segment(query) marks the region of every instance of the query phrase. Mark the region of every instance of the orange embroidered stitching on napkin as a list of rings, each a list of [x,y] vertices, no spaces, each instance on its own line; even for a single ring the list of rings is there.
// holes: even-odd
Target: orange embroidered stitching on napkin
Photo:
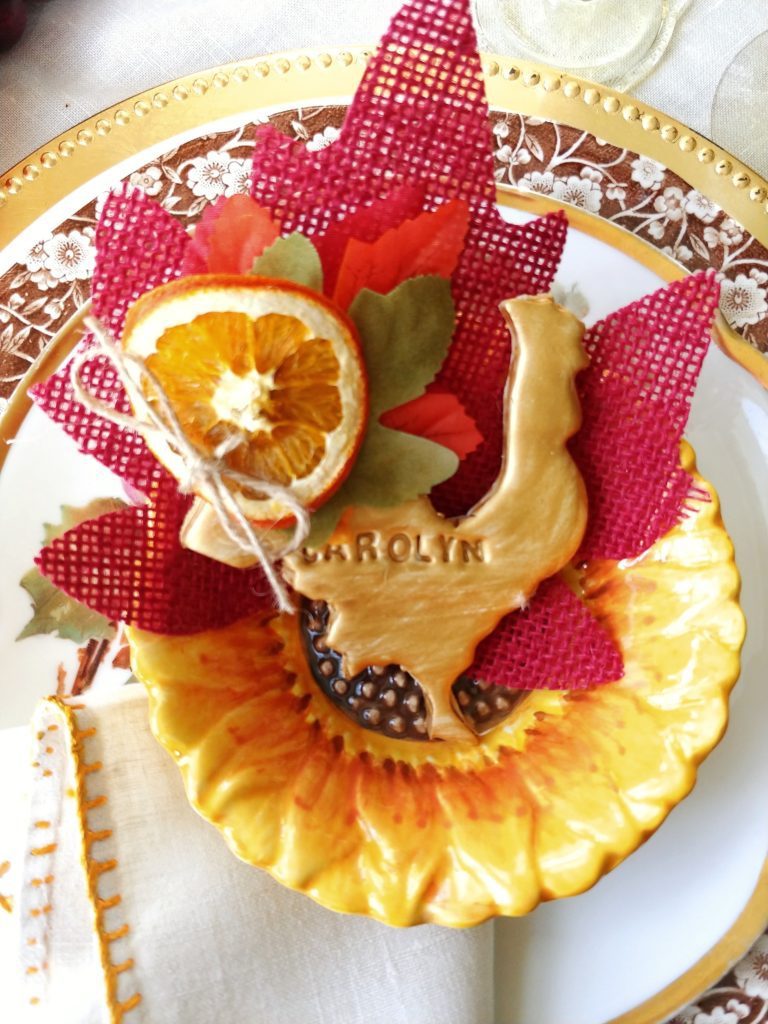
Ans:
[[[48,940],[52,908],[52,886],[54,879],[54,860],[57,849],[58,819],[39,818],[30,823],[28,835],[28,860],[19,907],[22,933],[25,938],[23,962],[30,1005],[37,1006],[43,1002],[47,984],[48,968]],[[54,749],[51,745],[50,734],[56,731],[56,726],[48,725],[36,733],[37,757],[31,765],[35,773],[33,783],[38,787],[45,787],[43,806],[57,807],[58,803],[52,792],[54,773],[50,766],[53,762]]]
[[[4,895],[0,892],[0,908],[11,914],[13,910],[13,902],[12,897]],[[10,869],[10,862],[6,860],[0,866],[0,878]]]
[[[102,762],[92,757],[88,745],[97,735],[97,727],[83,723],[80,714],[87,707],[81,703],[69,703],[57,697],[50,697],[40,705],[36,718],[42,727],[38,729],[36,759],[32,763],[34,773],[28,843],[20,908],[22,927],[21,958],[29,1005],[45,1006],[49,980],[50,922],[53,910],[55,873],[62,868],[54,862],[60,847],[62,810],[66,798],[73,798],[76,817],[76,834],[94,926],[105,987],[105,1000],[111,1024],[122,1024],[125,1016],[142,1001],[137,991],[122,999],[117,989],[131,990],[130,975],[125,975],[135,964],[129,956],[115,963],[115,943],[130,933],[129,924],[114,917],[123,900],[119,892],[105,892],[101,885],[101,879],[119,865],[113,857],[98,858],[98,844],[113,837],[113,829],[98,817],[107,804],[107,795],[93,791],[103,767]],[[66,783],[71,768],[71,786]]]
[[[129,933],[131,927],[126,923],[107,931],[105,913],[120,905],[122,899],[119,894],[106,898],[99,893],[100,879],[119,865],[116,859],[98,860],[92,850],[95,844],[112,837],[112,828],[93,828],[90,816],[94,810],[105,807],[108,798],[103,794],[92,796],[87,792],[94,778],[102,768],[101,761],[87,761],[85,748],[87,740],[96,736],[96,727],[80,728],[77,712],[84,708],[84,704],[68,704],[59,698],[49,698],[60,709],[68,728],[75,775],[75,795],[81,843],[81,852],[89,898],[92,906],[101,962],[105,981],[107,1003],[111,1024],[121,1024],[125,1015],[141,1002],[141,993],[135,992],[127,999],[119,1000],[117,994],[118,976],[134,966],[133,958],[129,958],[115,964],[112,959],[112,944]]]

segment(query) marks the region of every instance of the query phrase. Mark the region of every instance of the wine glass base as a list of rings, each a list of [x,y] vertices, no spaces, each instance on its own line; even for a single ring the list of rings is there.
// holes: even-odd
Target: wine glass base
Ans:
[[[475,0],[475,11],[480,30],[491,50],[538,62],[597,81],[623,91],[645,77],[660,60],[669,43],[678,19],[690,0],[636,0],[631,5],[624,0]]]

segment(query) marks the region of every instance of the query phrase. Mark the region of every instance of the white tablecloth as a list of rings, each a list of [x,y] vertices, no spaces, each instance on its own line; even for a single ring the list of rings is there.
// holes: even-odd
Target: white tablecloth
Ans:
[[[324,0],[226,0],[220,3],[197,0],[31,0],[28,30],[19,44],[0,58],[0,168],[4,170],[81,120],[140,91],[211,66],[284,49],[375,43],[401,0]],[[733,131],[735,125],[758,171],[768,175],[768,149],[755,144],[755,133],[768,141],[768,127],[764,119],[747,127],[739,114],[744,106],[743,70],[733,83],[725,82],[714,126],[711,115],[719,81],[744,47],[768,29],[768,4],[763,0],[693,0],[677,27],[669,49],[653,73],[633,90],[643,100],[740,153]],[[755,75],[760,72],[760,50],[753,57]],[[495,49],[492,39],[482,39],[484,48]]]

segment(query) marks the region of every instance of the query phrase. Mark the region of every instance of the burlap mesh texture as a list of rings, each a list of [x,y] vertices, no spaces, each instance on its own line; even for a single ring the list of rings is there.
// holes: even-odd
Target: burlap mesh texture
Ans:
[[[470,206],[470,223],[464,250],[452,282],[458,322],[449,355],[436,383],[458,393],[486,440],[479,449],[462,462],[456,475],[431,494],[437,509],[449,516],[464,513],[483,496],[497,476],[501,447],[502,410],[501,392],[509,367],[510,339],[497,307],[505,298],[548,291],[559,263],[566,232],[566,221],[557,214],[518,227],[504,222],[496,209],[491,142],[483,80],[469,4],[464,2],[413,0],[396,14],[355,95],[337,143],[313,154],[268,127],[258,131],[253,171],[253,195],[280,219],[284,232],[298,230],[311,236],[321,235],[340,220],[397,189],[421,187],[427,209],[453,198],[464,199]],[[378,224],[382,231],[400,221],[402,212],[395,204],[391,220]]]
[[[92,455],[148,498],[147,504],[89,520],[43,549],[37,562],[42,572],[66,592],[115,621],[122,621],[158,633],[189,633],[222,625],[260,608],[272,606],[272,595],[260,570],[238,571],[181,548],[178,533],[192,498],[179,493],[177,483],[152,455],[140,435],[121,428],[85,409],[74,397],[67,365],[32,393],[37,404],[75,440],[82,451]],[[177,276],[189,237],[178,222],[138,190],[119,190],[106,198],[96,235],[97,256],[93,282],[92,312],[119,338],[128,308],[141,294]],[[131,407],[111,363],[100,353],[84,365],[82,378],[94,398],[126,412]],[[93,345],[88,337],[80,344]]]
[[[550,287],[565,240],[566,220],[558,214],[519,226],[506,225],[495,210],[487,116],[468,3],[413,1],[396,16],[356,95],[338,143],[314,154],[269,128],[259,130],[254,157],[253,195],[280,218],[284,234],[299,229],[314,238],[323,259],[327,287],[331,289],[346,238],[373,239],[405,218],[457,195],[469,203],[472,221],[453,287],[458,316],[455,338],[437,383],[455,392],[477,421],[486,441],[432,497],[445,514],[460,514],[481,498],[497,475],[502,441],[502,387],[509,368],[510,339],[497,308],[503,298],[543,291]],[[583,553],[590,557],[630,558],[646,548],[678,520],[691,481],[678,467],[678,447],[717,299],[717,285],[701,274],[628,307],[589,330],[586,341],[593,363],[579,380],[585,425],[571,446],[589,489],[591,518]],[[65,373],[59,373],[35,395],[39,402],[79,444],[151,498],[150,507],[114,515],[76,529],[42,553],[41,567],[59,586],[110,616],[159,632],[183,633],[223,624],[270,602],[260,571],[235,571],[180,549],[177,529],[189,504],[138,438],[95,418],[74,404]],[[562,581],[553,579],[540,587],[528,611],[509,615],[479,648],[473,674],[511,686],[581,686],[618,678],[622,662],[612,642]],[[97,270],[94,280],[94,310],[118,335],[128,306],[140,293],[177,275],[187,236],[171,217],[142,196],[115,197],[106,204],[97,236]],[[95,395],[124,408],[126,403],[110,369],[97,357],[86,372]]]

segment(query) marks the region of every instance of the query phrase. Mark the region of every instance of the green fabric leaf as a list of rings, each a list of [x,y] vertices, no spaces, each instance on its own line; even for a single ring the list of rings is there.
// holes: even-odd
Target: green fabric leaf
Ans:
[[[70,597],[56,587],[34,567],[21,578],[20,585],[29,593],[33,603],[33,616],[18,636],[18,640],[38,634],[54,634],[82,645],[91,639],[112,639],[115,635],[116,627],[103,616]]]
[[[376,423],[370,425],[357,460],[350,475],[338,492],[312,515],[310,534],[305,544],[310,547],[317,546],[325,542],[331,534],[345,508],[351,506],[388,507],[398,505],[427,493],[435,486],[455,473],[459,464],[458,456],[449,449],[424,438],[388,429]]]
[[[47,545],[64,534],[87,520],[95,519],[107,514],[118,511],[127,507],[127,503],[117,498],[97,498],[83,506],[74,506],[64,505],[60,506],[61,516],[60,522],[55,524],[47,523],[43,524],[43,530],[44,544]]]
[[[323,292],[323,273],[319,254],[310,240],[299,233],[294,233],[288,236],[279,238],[254,261],[251,272],[255,275],[292,281],[316,291]]]
[[[91,639],[112,639],[116,633],[115,625],[105,617],[65,594],[40,573],[37,568],[32,568],[21,578],[20,585],[29,593],[33,603],[33,616],[18,636],[18,640],[34,635],[51,634],[71,640],[81,646]],[[83,507],[61,506],[61,522],[54,524],[44,524],[44,543],[48,544],[68,531],[83,522],[126,507],[126,503],[118,499],[96,499]]]
[[[384,296],[364,288],[350,306],[350,314],[360,333],[368,375],[370,412],[365,439],[350,475],[337,493],[312,515],[308,546],[316,546],[325,542],[331,534],[345,508],[351,506],[391,507],[429,493],[432,488],[455,473],[459,463],[458,457],[450,450],[427,439],[383,427],[378,418],[385,411],[421,395],[440,369],[447,353],[454,327],[454,311],[449,282],[438,276],[423,276],[407,280]]]
[[[435,274],[408,279],[384,296],[364,288],[353,301],[349,312],[361,336],[369,382],[370,417],[372,422],[383,412],[406,402],[420,395],[437,374],[446,356],[454,328],[455,316],[449,281]]]

